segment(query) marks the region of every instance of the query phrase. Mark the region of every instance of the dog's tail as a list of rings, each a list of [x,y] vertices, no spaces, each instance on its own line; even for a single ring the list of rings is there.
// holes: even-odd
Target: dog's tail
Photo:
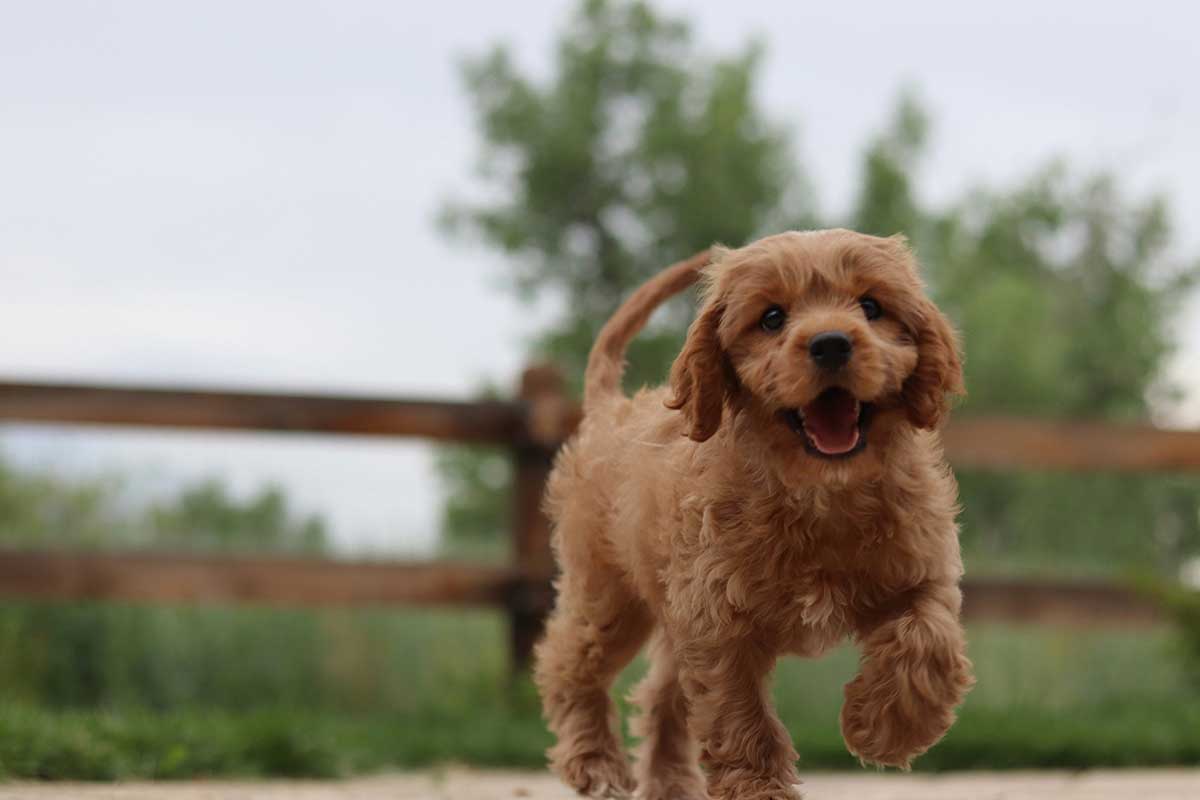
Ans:
[[[665,269],[638,288],[617,310],[604,325],[591,349],[585,374],[584,389],[584,412],[598,400],[619,392],[625,364],[624,357],[628,344],[662,302],[692,285],[699,279],[702,268],[709,262],[710,252],[706,249]]]

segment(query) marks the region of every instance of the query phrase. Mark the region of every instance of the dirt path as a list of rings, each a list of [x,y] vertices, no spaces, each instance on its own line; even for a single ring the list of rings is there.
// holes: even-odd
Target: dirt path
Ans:
[[[99,784],[0,784],[0,798],[28,800],[515,800],[572,800],[575,796],[545,774],[451,770],[446,772],[385,776],[337,782],[210,782]],[[807,800],[1118,800],[1200,800],[1200,769],[1187,770],[991,773],[968,773],[941,775],[818,774],[807,777],[804,788]]]

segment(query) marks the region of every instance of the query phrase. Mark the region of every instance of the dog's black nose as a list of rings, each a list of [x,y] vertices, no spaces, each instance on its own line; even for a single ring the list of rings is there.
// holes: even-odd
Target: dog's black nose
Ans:
[[[840,331],[826,331],[813,336],[809,343],[809,351],[812,358],[821,369],[836,370],[844,366],[849,360],[852,349],[852,342],[846,334]]]

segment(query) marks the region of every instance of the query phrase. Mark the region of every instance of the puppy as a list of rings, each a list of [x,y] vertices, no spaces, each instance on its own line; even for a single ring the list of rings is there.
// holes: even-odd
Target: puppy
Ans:
[[[945,733],[973,680],[959,620],[961,563],[956,524],[956,484],[943,458],[936,430],[947,414],[949,397],[964,393],[956,333],[924,293],[914,259],[904,240],[833,230],[779,234],[735,250],[714,248],[665,270],[635,292],[599,333],[587,366],[582,427],[558,457],[546,494],[560,570],[557,603],[537,652],[536,677],[549,726],[558,739],[548,754],[556,774],[583,795],[617,797],[639,792],[646,800],[796,800],[798,778],[791,738],[770,706],[767,679],[779,654],[818,655],[849,637],[861,646],[860,672],[845,688],[840,728],[848,749],[863,761],[905,768]],[[671,371],[669,387],[623,396],[620,387],[625,347],[660,303],[704,276],[704,300]],[[642,738],[634,774],[623,752],[610,683],[651,637],[651,667],[633,695],[642,712],[633,730]]]

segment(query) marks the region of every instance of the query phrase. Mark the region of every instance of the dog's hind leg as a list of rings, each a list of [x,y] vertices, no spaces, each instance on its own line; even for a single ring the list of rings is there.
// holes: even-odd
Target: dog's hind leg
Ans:
[[[621,742],[619,718],[609,691],[618,672],[632,660],[649,634],[652,624],[647,607],[625,586],[623,575],[594,561],[572,568],[571,559],[566,557],[555,611],[548,622],[546,636],[537,648],[535,677],[542,699],[545,716],[558,741],[548,752],[552,769],[568,784],[581,793],[595,797],[628,797],[636,786]]]
[[[651,648],[651,666],[648,674],[635,689],[631,698],[640,708],[641,714],[634,722],[634,733],[643,738],[638,750],[637,773],[640,795],[645,800],[707,800],[704,778],[699,768],[699,749],[688,728],[687,703],[679,678],[677,661],[671,645],[665,634],[660,632]]]

